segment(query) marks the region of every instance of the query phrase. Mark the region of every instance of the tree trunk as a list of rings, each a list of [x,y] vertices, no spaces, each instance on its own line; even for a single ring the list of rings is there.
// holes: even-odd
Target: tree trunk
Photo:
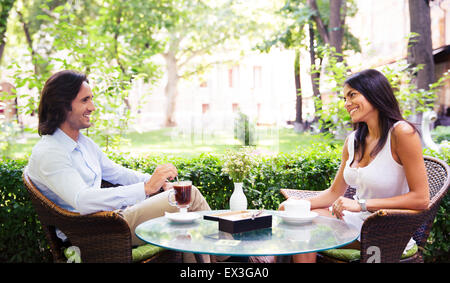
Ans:
[[[418,89],[423,89],[427,90],[429,88],[429,84],[435,82],[435,77],[434,64],[432,52],[431,25],[429,1],[428,0],[409,0],[410,28],[410,32],[419,34],[416,36],[412,36],[408,44],[408,63],[415,67],[420,64],[424,67],[417,72],[416,83]]]
[[[313,27],[310,24],[309,29],[309,40],[310,38],[309,46],[310,56],[311,74],[311,78],[313,93],[313,97],[320,100],[321,102],[321,96],[319,88],[320,78],[320,68],[317,68],[315,64],[316,57],[315,52],[314,39],[315,35]],[[316,112],[321,110],[321,105],[315,101],[314,100],[315,114]]]
[[[294,72],[295,76],[296,96],[296,117],[294,125],[297,124],[301,124],[303,123],[302,116],[302,95],[301,88],[300,61],[300,50],[296,48],[295,53],[295,61]]]
[[[1,40],[4,42],[0,43],[0,63],[1,63],[3,55],[4,49],[6,45],[7,44],[3,41],[5,40]],[[1,36],[3,39],[4,35],[2,34],[0,34],[0,38]]]
[[[29,29],[28,24],[25,20],[22,13],[18,10],[16,11],[19,17],[19,20],[22,24],[23,29],[27,43],[31,51],[31,58],[34,68],[34,73],[37,75],[39,73],[39,69],[38,65],[36,61],[36,52],[33,47],[33,43],[31,35]]]
[[[2,2],[2,6],[0,10],[0,64],[2,59],[5,46],[6,45],[5,36],[7,28],[7,22],[9,15],[10,10],[11,10],[14,4],[15,0],[3,0]]]
[[[176,126],[176,122],[174,116],[176,104],[176,99],[178,95],[178,82],[179,78],[177,65],[177,61],[175,55],[172,51],[169,51],[163,55],[165,59],[168,77],[167,83],[165,88],[166,102],[166,117],[164,125],[167,127],[172,127]]]
[[[423,64],[423,68],[417,72],[416,77],[413,79],[418,89],[429,89],[429,85],[435,81],[434,62],[432,51],[431,26],[429,0],[409,0],[410,30],[411,33],[416,33],[409,39],[408,46],[408,54],[407,61],[413,67]],[[422,116],[424,114],[419,112],[408,118],[411,122],[415,123],[421,133]]]
[[[345,0],[330,0],[330,24],[329,33],[330,45],[335,48],[336,55],[335,55],[339,63],[343,61],[342,54],[343,30],[343,22],[341,19],[341,7],[345,4]],[[344,17],[345,20],[345,14]]]
[[[312,17],[316,24],[320,35],[325,44],[330,44],[329,35],[326,27],[322,20],[321,16],[320,16],[316,1],[317,0],[307,0],[307,3],[310,8],[314,13]]]

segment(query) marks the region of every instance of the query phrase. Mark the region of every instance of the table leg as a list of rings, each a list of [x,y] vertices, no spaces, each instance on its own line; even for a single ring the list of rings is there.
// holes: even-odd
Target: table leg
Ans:
[[[203,256],[204,255],[200,254],[195,253],[194,255],[197,262],[198,263],[205,263],[203,257]]]
[[[291,261],[291,256],[289,255],[285,256],[277,256],[276,258],[276,262],[279,263],[290,263]]]

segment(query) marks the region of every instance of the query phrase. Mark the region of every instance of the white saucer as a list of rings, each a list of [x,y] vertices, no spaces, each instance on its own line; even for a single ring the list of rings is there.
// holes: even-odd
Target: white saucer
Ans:
[[[165,212],[165,217],[171,221],[175,223],[191,223],[200,218],[202,216],[194,212],[180,213],[173,213]]]
[[[280,211],[277,215],[283,219],[283,221],[289,224],[299,224],[306,223],[311,221],[318,216],[318,213],[316,212],[310,212],[309,214],[301,216],[297,215],[289,214],[287,212],[283,211],[281,213]]]

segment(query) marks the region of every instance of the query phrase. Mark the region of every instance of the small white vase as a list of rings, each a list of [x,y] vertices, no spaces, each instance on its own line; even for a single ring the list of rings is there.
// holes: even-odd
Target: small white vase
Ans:
[[[241,210],[246,210],[247,208],[247,199],[243,191],[243,184],[242,182],[240,183],[234,183],[234,190],[230,198],[230,210],[234,211]]]

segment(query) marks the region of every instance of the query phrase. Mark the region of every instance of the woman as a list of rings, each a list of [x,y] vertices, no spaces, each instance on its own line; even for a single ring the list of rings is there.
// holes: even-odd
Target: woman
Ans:
[[[429,190],[423,158],[421,142],[418,132],[412,124],[404,120],[390,84],[384,75],[378,71],[370,69],[355,74],[348,78],[344,85],[344,93],[345,107],[350,115],[355,131],[348,136],[343,147],[342,161],[339,169],[331,186],[317,196],[309,199],[311,203],[311,208],[323,216],[335,217],[357,226],[361,229],[364,219],[374,211],[381,209],[411,209],[420,210],[428,208],[429,198]],[[309,254],[298,254],[293,257],[293,262],[316,262],[316,253]],[[356,199],[350,199],[343,197],[346,190],[349,185],[356,188]],[[359,241],[350,244],[347,248],[359,248]],[[412,238],[405,249],[407,250],[415,244]],[[280,210],[284,210],[284,203],[280,205]]]

